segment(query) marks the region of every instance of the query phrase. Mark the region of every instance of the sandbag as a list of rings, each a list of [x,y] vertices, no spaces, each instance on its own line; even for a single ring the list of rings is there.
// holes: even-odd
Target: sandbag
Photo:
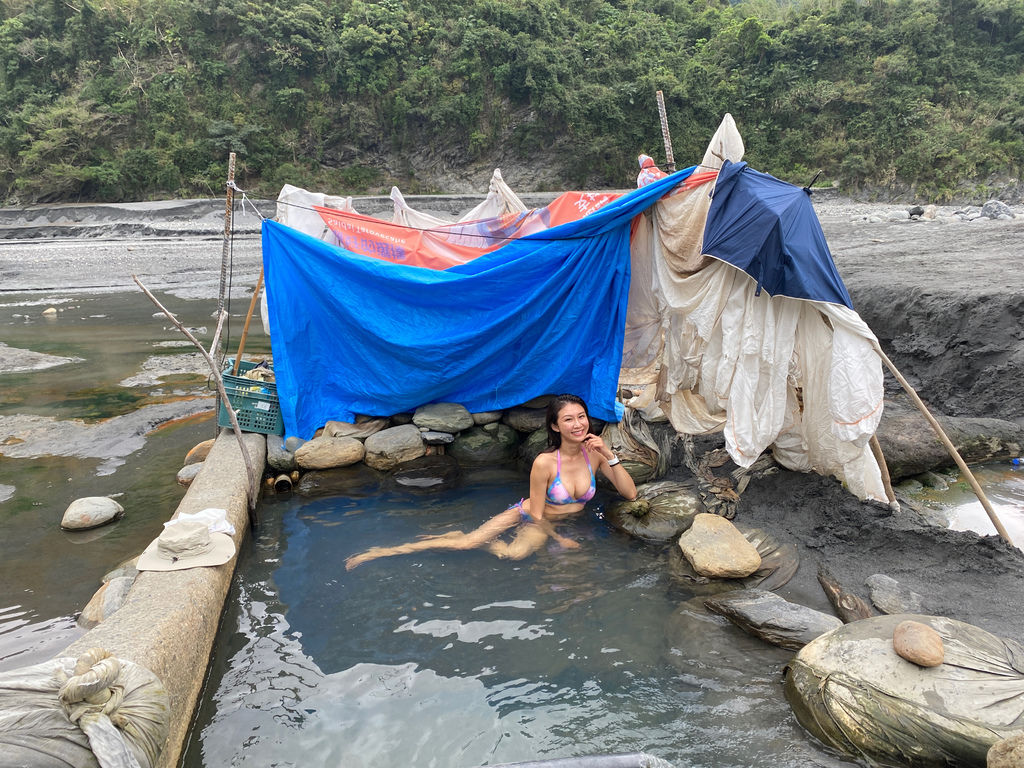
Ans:
[[[622,420],[618,424],[608,422],[601,433],[602,440],[619,458],[623,467],[630,475],[636,484],[646,483],[660,479],[667,471],[671,434],[661,431],[657,437],[638,411],[627,407]],[[609,481],[602,477],[602,484],[610,485]]]
[[[169,731],[169,700],[162,683],[148,670],[131,662],[114,658],[99,649],[93,649],[78,659],[64,657],[0,674],[0,751],[4,765],[16,765],[22,768],[150,768],[156,763]]]
[[[785,670],[785,693],[800,723],[824,743],[841,751],[882,764],[896,766],[985,766],[987,750],[997,741],[1024,731],[1024,646],[971,625],[944,617],[901,614],[874,617],[850,623],[805,645]],[[893,647],[893,630],[905,620],[919,621],[933,628],[943,640],[945,663],[926,670],[898,656]]]
[[[690,527],[695,515],[706,511],[699,497],[695,481],[685,482],[662,481],[638,485],[636,501],[621,500],[610,504],[605,517],[617,528],[631,535],[645,540],[666,541],[674,539]]]
[[[766,591],[773,591],[788,583],[799,567],[799,555],[795,545],[790,542],[783,542],[762,529],[749,528],[739,525],[738,529],[757,550],[761,558],[761,567],[748,577],[737,579],[712,578],[698,574],[677,546],[671,547],[669,557],[669,570],[674,577],[684,582],[692,592],[702,594],[712,594],[740,589],[758,589]]]

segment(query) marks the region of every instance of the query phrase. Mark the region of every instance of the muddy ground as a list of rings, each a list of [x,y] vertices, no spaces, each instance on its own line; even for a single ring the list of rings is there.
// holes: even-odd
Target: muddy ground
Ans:
[[[961,221],[950,208],[931,220],[887,221],[887,214],[906,210],[908,205],[873,205],[825,199],[816,203],[835,260],[861,317],[873,328],[889,356],[935,411],[961,416],[992,416],[1024,424],[1024,212],[1011,221]],[[996,633],[1020,638],[1024,629],[1024,554],[995,538],[934,528],[904,503],[900,512],[857,501],[832,479],[783,472],[751,482],[738,505],[737,521],[762,527],[797,544],[803,562],[795,580],[781,591],[787,598],[827,610],[827,602],[816,581],[817,566],[825,563],[839,581],[866,599],[865,578],[883,572],[924,596],[927,610],[973,623]],[[129,275],[139,273],[151,287],[181,296],[206,295],[219,281],[219,262],[208,257],[219,238],[223,202],[210,201],[198,206],[146,204],[144,208],[90,207],[85,231],[70,210],[61,210],[59,216],[0,210],[0,294],[27,290],[104,292],[134,288]],[[258,268],[258,218],[253,214],[240,223],[232,253],[236,274],[251,286]],[[891,377],[887,384],[894,394],[899,387]]]

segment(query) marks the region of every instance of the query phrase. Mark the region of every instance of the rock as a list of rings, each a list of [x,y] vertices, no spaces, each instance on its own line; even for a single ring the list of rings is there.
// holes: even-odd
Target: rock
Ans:
[[[937,206],[933,204],[928,204],[930,205],[925,206],[921,217],[927,220],[935,220],[937,213]]]
[[[367,438],[365,442],[365,455],[364,460],[370,467],[382,471],[387,471],[404,462],[418,458],[426,454],[426,447],[421,438],[419,429],[411,423],[383,430]]]
[[[460,404],[452,403],[433,403],[418,408],[413,415],[412,423],[421,428],[430,431],[450,432],[456,434],[475,425],[473,417],[465,407]]]
[[[42,312],[42,315],[48,317],[52,317],[56,316],[58,312],[56,308],[50,307]]]
[[[949,485],[946,479],[937,473],[929,471],[919,475],[915,478],[925,487],[940,491],[948,490]]]
[[[399,465],[389,477],[391,485],[404,490],[421,491],[438,491],[453,488],[459,483],[461,476],[460,466],[457,460],[448,455],[433,455],[419,458]]]
[[[761,564],[761,559],[756,549],[738,530],[730,521],[716,515],[702,513],[696,515],[690,528],[680,536],[678,544],[684,555],[698,573],[702,575],[723,578],[743,578],[755,572]]]
[[[124,577],[128,577],[133,579],[137,576],[139,572],[136,567],[138,559],[138,554],[122,563],[114,569],[103,576],[102,582],[109,582],[116,578]]]
[[[935,667],[941,665],[944,660],[944,646],[941,636],[928,625],[912,620],[906,620],[897,625],[893,632],[893,648],[899,656],[921,667]]]
[[[755,547],[761,558],[761,565],[753,574],[742,579],[715,579],[697,573],[678,547],[669,548],[668,569],[673,578],[682,582],[686,590],[697,595],[711,595],[740,590],[753,590],[770,591],[778,589],[788,583],[799,568],[800,560],[797,548],[792,542],[782,541],[760,528],[747,529],[737,526],[746,539]]]
[[[536,408],[529,408],[520,406],[508,410],[505,414],[503,419],[504,423],[519,432],[526,433],[531,433],[539,429],[545,429],[546,409]]]
[[[520,444],[519,453],[520,458],[528,467],[532,467],[533,462],[539,454],[547,448],[547,439],[548,437],[546,428],[541,428],[528,435],[524,441]]]
[[[286,442],[281,435],[267,434],[267,461],[268,465],[279,472],[291,472],[297,469],[298,465],[294,453],[286,448]]]
[[[907,213],[910,218],[913,219],[919,218],[923,216],[925,212],[925,208],[919,205],[915,205],[908,209]]]
[[[890,474],[894,482],[932,470],[953,465],[953,461],[919,411],[901,400],[886,399],[883,414],[876,434],[883,451]],[[1024,426],[1003,419],[972,417],[950,417],[932,410],[933,414],[964,459],[969,464],[1009,459],[1024,450]]]
[[[330,437],[349,437],[362,440],[388,427],[389,423],[388,419],[381,419],[366,419],[352,423],[337,421],[328,421],[323,428],[323,435]]]
[[[905,221],[911,219],[911,214],[905,210],[894,210],[896,211],[891,211],[886,214],[886,220],[891,221]]]
[[[299,467],[303,469],[325,469],[348,466],[362,460],[366,452],[363,443],[353,437],[335,437],[321,436],[303,444],[294,454],[295,460]]]
[[[198,444],[191,449],[187,454],[182,464],[187,465],[203,461],[206,459],[216,439],[209,439]]]
[[[1013,211],[1008,205],[1001,201],[997,200],[989,200],[981,207],[980,215],[989,219],[997,219],[1003,216],[1010,218],[1014,217]]]
[[[500,421],[504,415],[504,411],[489,411],[485,412],[472,413],[474,424],[481,426],[483,425]]]
[[[996,742],[988,751],[986,759],[986,768],[1024,768],[1024,731]]]
[[[284,445],[285,449],[291,452],[295,451],[306,441],[301,438],[294,436],[286,438]]]
[[[449,445],[453,443],[456,436],[448,432],[427,431],[421,433],[421,438],[426,445]]]
[[[837,617],[790,602],[770,591],[756,590],[742,590],[718,597],[705,599],[704,604],[711,611],[723,616],[748,633],[771,644],[796,651],[821,635],[842,626],[843,622]]]
[[[884,574],[874,574],[865,581],[870,591],[871,602],[882,612],[888,614],[911,613],[921,613],[923,609],[922,604],[923,600],[922,596],[901,585],[898,581]]]
[[[64,513],[61,523],[61,528],[68,530],[83,530],[98,527],[124,516],[124,509],[118,502],[108,497],[84,497],[75,500],[69,505]]]
[[[195,478],[203,468],[205,462],[200,462],[187,465],[177,472],[176,480],[178,484],[184,487],[189,487]]]
[[[547,394],[533,398],[525,403],[521,406],[528,409],[537,409],[546,410],[550,402],[557,395]]]
[[[688,483],[663,481],[637,486],[637,498],[633,501],[617,500],[609,504],[606,513],[607,520],[619,530],[642,539],[657,541],[673,540],[690,527],[695,516],[706,510],[698,494],[695,481]]]
[[[106,619],[122,606],[135,580],[135,576],[121,576],[106,582],[99,588],[82,611],[77,620],[78,625],[85,629],[91,629]]]
[[[316,470],[304,473],[300,478],[293,477],[293,491],[305,497],[328,496],[345,496],[355,498],[366,498],[379,494],[383,478],[382,474],[360,462],[347,467],[327,470]]]
[[[515,458],[519,437],[515,430],[504,424],[497,424],[494,429],[488,430],[483,427],[475,426],[461,433],[448,450],[448,454],[464,464],[493,464],[507,462]]]
[[[396,426],[410,424],[412,423],[413,414],[409,413],[402,413],[400,414],[396,414],[391,417],[392,424]]]

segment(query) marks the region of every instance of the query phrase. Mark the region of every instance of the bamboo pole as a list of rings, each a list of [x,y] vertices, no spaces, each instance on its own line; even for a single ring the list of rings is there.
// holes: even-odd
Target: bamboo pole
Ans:
[[[233,207],[233,198],[236,154],[232,151],[229,155],[225,205],[225,216],[220,283],[218,299],[218,312],[224,309],[229,256],[230,250]]]
[[[883,361],[908,394],[929,423],[937,436],[968,481],[972,489],[981,503],[983,508],[999,534],[1008,543],[1013,545],[1011,538],[995,512],[973,474],[938,422],[929,411],[914,389],[898,370],[889,358],[880,348],[875,348]]]
[[[883,487],[887,496],[887,500],[894,511],[898,511],[899,507],[891,482],[891,478],[881,446],[875,434],[872,434],[869,442],[872,452],[880,470]]]
[[[237,375],[244,350],[245,345],[250,324],[263,285],[264,271],[261,265],[258,279],[254,293],[250,303],[245,322],[242,332],[232,371],[232,375]]]
[[[662,90],[657,90],[656,96],[662,133],[666,156],[666,170],[670,173],[676,171],[672,143],[668,125],[666,109]]]
[[[224,403],[241,452],[247,475],[246,497],[250,526],[255,529],[258,522],[256,514],[256,499],[253,487],[257,478],[249,454],[246,449],[239,424],[234,410],[230,405],[219,368],[211,353],[219,342],[219,337],[226,313],[222,310],[218,312],[218,324],[211,346],[211,352],[207,351],[195,337],[151,292],[133,273],[132,278],[149,299],[165,314],[180,332],[186,336],[201,353],[210,367],[220,399]]]

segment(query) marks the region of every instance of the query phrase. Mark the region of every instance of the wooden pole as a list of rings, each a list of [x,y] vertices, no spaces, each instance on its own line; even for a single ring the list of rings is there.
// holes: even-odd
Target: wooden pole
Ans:
[[[253,316],[256,304],[259,299],[260,293],[263,285],[264,271],[262,265],[254,293],[252,297],[241,336],[232,371],[232,375],[237,375],[242,357],[251,320]]]
[[[659,115],[666,155],[666,170],[670,173],[676,171],[671,139],[668,125],[666,109],[662,90],[658,90],[656,93]]]
[[[883,487],[886,493],[887,499],[894,511],[898,511],[899,506],[894,493],[891,482],[891,478],[881,446],[875,434],[872,434],[869,444],[880,470]]]
[[[226,191],[224,233],[222,251],[222,260],[218,304],[218,313],[224,309],[229,257],[230,252],[233,206],[233,198],[236,154],[233,152],[229,154],[228,172]]]
[[[983,508],[999,534],[1008,543],[1013,545],[1011,538],[999,519],[973,474],[938,422],[929,411],[915,390],[897,369],[893,363],[881,349],[877,348],[878,353],[883,361],[908,394],[929,423],[937,436],[968,481],[972,489],[981,503]]]

